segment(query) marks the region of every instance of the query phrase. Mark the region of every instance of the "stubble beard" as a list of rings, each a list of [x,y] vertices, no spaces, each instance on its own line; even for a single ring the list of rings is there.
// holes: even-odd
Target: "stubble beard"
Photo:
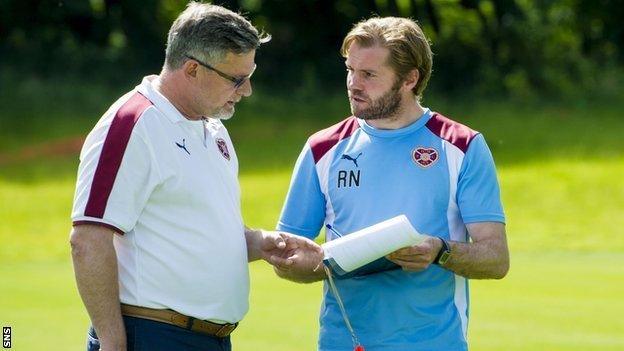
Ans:
[[[234,111],[226,111],[222,109],[223,110],[218,111],[215,115],[214,114],[211,118],[223,120],[228,120],[233,117]]]
[[[357,111],[353,103],[350,104],[352,114],[359,118],[366,120],[370,120],[391,119],[399,113],[401,106],[401,96],[399,92],[402,82],[398,80],[387,93],[377,99],[372,101],[369,107],[359,111]]]
[[[223,120],[228,120],[233,117],[235,111],[234,106],[231,110],[227,110],[225,107],[221,107],[220,109],[208,116],[209,118]]]

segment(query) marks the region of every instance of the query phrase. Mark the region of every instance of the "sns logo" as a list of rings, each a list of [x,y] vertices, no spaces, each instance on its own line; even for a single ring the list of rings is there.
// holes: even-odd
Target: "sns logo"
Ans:
[[[3,327],[3,348],[11,348],[12,344],[11,337],[11,328],[10,326],[7,326]]]

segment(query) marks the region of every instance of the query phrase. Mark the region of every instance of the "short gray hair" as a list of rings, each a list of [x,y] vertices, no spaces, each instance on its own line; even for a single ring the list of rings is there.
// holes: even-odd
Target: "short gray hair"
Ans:
[[[172,70],[180,68],[187,59],[186,54],[210,63],[216,63],[224,58],[228,52],[239,54],[246,53],[256,49],[262,44],[270,41],[271,36],[259,31],[244,17],[221,6],[200,3],[193,1],[188,4],[186,9],[180,14],[171,26],[168,36],[165,63],[165,67]]]

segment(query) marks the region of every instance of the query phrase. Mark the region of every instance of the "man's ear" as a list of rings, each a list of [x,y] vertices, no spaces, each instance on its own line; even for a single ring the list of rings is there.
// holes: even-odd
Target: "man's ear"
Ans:
[[[197,76],[199,65],[195,62],[192,60],[187,60],[183,65],[182,67],[185,77],[190,78],[196,78]]]
[[[420,76],[418,69],[413,69],[413,70],[409,72],[403,82],[403,87],[404,85],[407,89],[411,91],[418,83]]]

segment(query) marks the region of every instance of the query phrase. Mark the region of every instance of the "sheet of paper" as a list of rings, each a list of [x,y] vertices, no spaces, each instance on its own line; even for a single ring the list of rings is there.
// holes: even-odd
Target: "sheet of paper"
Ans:
[[[322,244],[325,255],[325,260],[334,261],[344,272],[349,272],[386,255],[399,249],[405,247],[419,244],[425,240],[427,236],[417,232],[411,224],[405,215],[400,215],[355,232]]]

